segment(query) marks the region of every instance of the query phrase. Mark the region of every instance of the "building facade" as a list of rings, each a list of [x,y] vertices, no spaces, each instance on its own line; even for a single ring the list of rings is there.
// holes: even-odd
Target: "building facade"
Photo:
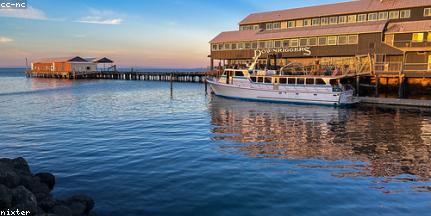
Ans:
[[[245,67],[250,64],[257,52],[261,54],[258,62],[261,67],[276,69],[294,63],[300,64],[309,71],[336,68],[346,73],[368,76],[372,79],[378,93],[379,82],[396,83],[399,87],[400,97],[404,89],[405,81],[414,82],[421,78],[420,83],[430,83],[423,80],[431,77],[431,0],[360,0],[326,5],[251,14],[241,21],[237,31],[222,32],[210,41],[211,57],[211,66],[214,67],[214,62],[219,62],[218,66],[233,67]]]

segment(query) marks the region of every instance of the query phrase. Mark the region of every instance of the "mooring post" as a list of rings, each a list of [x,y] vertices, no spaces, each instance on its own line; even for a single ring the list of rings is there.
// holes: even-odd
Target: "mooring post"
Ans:
[[[360,87],[360,78],[358,74],[356,77],[356,96],[359,97]]]
[[[379,86],[380,80],[379,76],[376,76],[376,80],[375,91],[375,96],[378,97],[379,95]]]
[[[205,95],[209,94],[208,93],[207,85],[208,83],[207,84],[207,80],[208,79],[204,78],[205,88]]]

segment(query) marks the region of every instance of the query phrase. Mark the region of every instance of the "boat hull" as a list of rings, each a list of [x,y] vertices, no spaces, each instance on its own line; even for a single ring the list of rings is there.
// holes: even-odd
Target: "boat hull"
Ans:
[[[353,100],[353,92],[328,93],[299,91],[279,90],[258,89],[250,87],[241,87],[233,85],[225,84],[212,81],[208,81],[211,90],[215,95],[230,98],[246,100],[261,101],[271,102],[294,103],[310,104],[323,105],[338,106],[349,105],[354,104],[358,102]]]

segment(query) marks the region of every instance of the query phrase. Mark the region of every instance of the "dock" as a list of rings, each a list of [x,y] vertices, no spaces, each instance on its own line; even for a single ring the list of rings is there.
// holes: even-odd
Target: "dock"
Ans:
[[[358,97],[359,100],[360,98],[361,103],[370,104],[388,105],[399,106],[416,107],[427,108],[431,108],[431,100],[408,99],[391,98],[371,97]]]
[[[210,72],[147,72],[131,71],[127,72],[113,71],[101,71],[80,73],[76,72],[65,73],[47,72],[37,72],[29,71],[25,73],[27,77],[42,78],[72,79],[102,79],[125,80],[135,80],[158,81],[187,82],[194,82],[201,83],[205,82],[206,77],[214,75]]]

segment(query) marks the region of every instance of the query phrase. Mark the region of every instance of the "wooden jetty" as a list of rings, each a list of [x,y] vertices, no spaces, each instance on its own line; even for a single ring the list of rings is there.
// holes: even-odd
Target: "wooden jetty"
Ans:
[[[83,73],[75,72],[66,73],[58,72],[41,72],[27,71],[26,74],[27,77],[45,78],[70,79],[104,79],[127,80],[138,80],[161,81],[186,82],[198,82],[202,83],[205,82],[206,77],[215,75],[215,72],[147,72],[131,71],[127,72],[113,71],[105,71],[87,72]]]

